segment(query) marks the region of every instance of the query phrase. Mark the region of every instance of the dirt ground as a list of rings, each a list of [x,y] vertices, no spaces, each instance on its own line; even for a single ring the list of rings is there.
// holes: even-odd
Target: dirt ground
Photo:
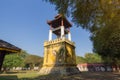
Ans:
[[[70,76],[67,78],[67,77],[63,79],[68,79],[69,80],[69,79],[72,80],[120,80],[120,73],[104,72],[83,72],[83,73],[71,76]]]
[[[79,74],[72,75],[68,76],[64,76],[52,75],[38,75],[37,72],[28,72],[30,73],[26,72],[28,73],[15,73],[17,74],[13,73],[15,74],[10,73],[4,74],[0,74],[0,80],[120,80],[120,72],[82,72]],[[21,75],[21,79],[20,77]]]
[[[63,77],[54,76],[44,77],[39,77],[40,80],[120,80],[120,73],[116,72],[82,72],[79,74],[74,75]]]

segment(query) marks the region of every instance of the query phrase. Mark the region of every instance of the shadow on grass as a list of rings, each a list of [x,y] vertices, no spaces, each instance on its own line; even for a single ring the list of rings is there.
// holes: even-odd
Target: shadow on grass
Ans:
[[[4,75],[6,76],[2,75],[2,77],[0,74],[0,80],[18,80],[18,77],[15,75],[10,75],[8,76]]]
[[[15,72],[4,72],[7,74],[12,74],[23,73],[27,73],[22,71],[23,72],[17,71]]]
[[[26,73],[26,71],[1,71],[0,74],[13,74],[22,73]]]
[[[61,80],[63,78],[61,76],[49,75],[39,75],[35,77],[26,77],[20,78],[17,80]],[[0,78],[0,80],[1,80],[1,79]]]

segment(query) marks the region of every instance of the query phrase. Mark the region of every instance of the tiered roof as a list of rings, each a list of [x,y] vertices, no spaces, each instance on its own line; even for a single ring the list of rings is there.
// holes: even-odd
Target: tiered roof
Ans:
[[[53,28],[54,28],[58,27],[62,25],[61,22],[63,19],[63,26],[66,28],[68,28],[72,26],[70,22],[66,19],[66,17],[59,14],[60,15],[55,16],[55,19],[53,20],[47,21],[48,24]]]
[[[59,35],[61,34],[60,29],[57,29],[58,28],[60,28],[60,26],[64,26],[65,30],[64,33],[66,34],[70,31],[66,29],[68,29],[73,26],[71,24],[66,18],[66,17],[60,14],[56,16],[55,17],[53,20],[47,21],[48,25],[50,25],[51,28],[55,29],[56,28],[55,32],[54,30],[53,32],[54,34]]]

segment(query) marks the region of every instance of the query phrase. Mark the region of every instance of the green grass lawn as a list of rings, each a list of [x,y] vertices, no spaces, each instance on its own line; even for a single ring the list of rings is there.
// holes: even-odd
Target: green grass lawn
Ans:
[[[0,76],[0,80],[120,80],[120,73],[118,72],[82,72],[79,74],[69,76],[65,76],[51,75],[39,75],[37,71],[20,71],[18,72],[13,72],[1,73]]]
[[[39,76],[38,72],[36,71],[16,71],[12,72],[8,72],[0,74],[0,80],[30,80],[31,78],[31,80]]]

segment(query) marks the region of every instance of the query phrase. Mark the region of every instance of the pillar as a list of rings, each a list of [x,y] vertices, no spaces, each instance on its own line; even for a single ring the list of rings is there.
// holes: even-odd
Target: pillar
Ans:
[[[65,37],[64,36],[64,26],[61,26],[61,38]]]
[[[0,72],[1,70],[4,59],[5,55],[5,52],[1,51],[0,52]]]
[[[52,39],[52,30],[49,30],[49,41],[53,40]]]
[[[68,40],[72,41],[71,40],[71,34],[72,33],[68,32]]]

